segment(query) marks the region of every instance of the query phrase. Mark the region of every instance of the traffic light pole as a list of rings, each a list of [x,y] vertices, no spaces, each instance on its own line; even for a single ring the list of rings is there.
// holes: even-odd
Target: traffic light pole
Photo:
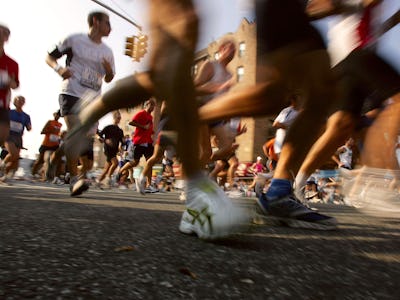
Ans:
[[[106,5],[99,1],[95,0],[90,0],[96,3],[110,11],[123,19],[136,27],[141,31],[142,29],[143,28],[131,20],[121,14],[110,7]]]

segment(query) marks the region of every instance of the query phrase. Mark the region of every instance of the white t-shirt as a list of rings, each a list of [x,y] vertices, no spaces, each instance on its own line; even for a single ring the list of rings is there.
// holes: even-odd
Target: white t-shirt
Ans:
[[[351,149],[346,146],[344,146],[344,151],[341,153],[339,155],[340,162],[344,165],[343,166],[349,169],[351,169],[352,163],[352,155],[353,153]]]
[[[348,56],[352,51],[358,47],[359,43],[359,38],[356,30],[358,25],[360,21],[360,14],[353,14],[346,16],[337,16],[329,20],[330,28],[328,32],[328,51],[330,55],[331,59],[331,65],[334,66],[340,62]]]
[[[339,15],[329,18],[328,24],[329,28],[328,35],[328,51],[330,55],[332,67],[334,66],[344,59],[354,50],[360,45],[360,38],[358,34],[357,29],[361,21],[363,12],[361,11],[357,13]],[[381,7],[378,6],[372,9],[370,24],[372,30],[377,30],[382,21],[380,17]],[[362,6],[362,0],[347,0],[348,4],[357,5]]]
[[[274,121],[277,122],[284,124],[287,128],[289,128],[291,124],[292,124],[299,113],[299,111],[298,111],[291,106],[284,108],[279,114]],[[275,135],[274,152],[277,154],[281,152],[283,144],[286,134],[286,129],[280,128],[278,128]]]
[[[107,75],[102,63],[104,58],[110,63],[114,73],[115,73],[115,66],[114,57],[111,49],[106,44],[102,43],[99,44],[92,41],[87,34],[74,34],[69,36],[58,44],[57,48],[60,52],[65,54],[69,52],[73,57],[66,56],[71,59],[67,66],[73,73],[71,78],[62,81],[62,88],[61,93],[70,95],[81,98],[87,94],[90,93],[92,97],[98,96],[101,92],[101,88],[104,76]]]

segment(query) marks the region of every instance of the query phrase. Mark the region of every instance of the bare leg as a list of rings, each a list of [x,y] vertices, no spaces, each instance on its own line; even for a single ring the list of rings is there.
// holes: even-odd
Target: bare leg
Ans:
[[[326,128],[324,132],[311,148],[302,164],[298,173],[303,175],[308,178],[317,168],[328,160],[334,153],[338,147],[344,143],[347,138],[351,135],[354,129],[355,120],[353,114],[343,111],[338,111],[331,116],[328,120]]]
[[[152,169],[155,164],[159,161],[160,161],[163,155],[163,147],[159,147],[161,146],[157,144],[155,144],[153,154],[147,161],[145,166],[142,171],[142,175],[147,178],[147,184],[150,184],[151,182]]]
[[[218,141],[218,149],[214,152],[213,152],[211,156],[211,160],[213,160],[224,159],[228,157],[237,149],[239,145],[238,144],[234,144],[235,140],[235,135],[225,126],[221,126],[221,125],[211,129],[211,134],[216,136],[216,137]]]
[[[111,177],[114,173],[114,172],[118,165],[118,161],[116,157],[113,157],[111,160],[110,166],[108,171],[107,176],[111,178]]]
[[[120,178],[120,183],[124,183],[128,176],[130,171],[131,170],[139,164],[139,160],[133,160],[126,163],[125,164],[119,171],[121,175]]]
[[[106,161],[102,172],[98,178],[97,181],[99,182],[103,181],[106,176],[108,173],[111,166],[111,162]]]
[[[84,178],[88,177],[87,176],[87,173],[92,169],[93,165],[93,160],[91,159],[87,156],[81,156],[80,159],[81,165],[80,176]]]
[[[261,83],[256,85],[234,93],[230,93],[216,98],[199,108],[199,119],[203,122],[218,121],[216,120],[227,119],[239,116],[253,116],[271,114],[279,112],[286,105],[281,101],[280,101],[282,93],[282,87],[279,85],[268,83]]]
[[[378,116],[370,128],[368,129],[364,145],[364,150],[362,154],[362,159],[364,164],[369,167],[393,170],[398,170],[399,167],[395,153],[395,147],[397,143],[397,138],[399,133],[400,123],[400,93],[391,98],[395,101],[388,105]]]
[[[396,153],[396,147],[398,143],[398,137],[400,125],[400,94],[397,94],[392,97],[393,103],[389,104],[378,116],[370,128],[368,129],[365,140],[364,147],[362,154],[362,162],[365,166],[388,172],[390,172],[393,178],[389,187],[391,190],[395,190],[399,189],[400,175],[400,169]]]
[[[203,124],[199,126],[199,141],[200,153],[199,155],[202,166],[203,166],[210,162],[211,160],[212,150],[210,133],[210,129],[208,124]]]
[[[5,174],[6,176],[9,172],[17,170],[19,163],[19,161],[20,149],[16,147],[16,145],[12,142],[5,141],[5,148],[7,149],[8,153],[4,160],[5,164]]]
[[[39,169],[43,166],[44,162],[44,152],[40,153],[39,152],[39,157],[37,159],[34,163],[32,167],[32,169],[31,174],[34,175],[38,173]]]
[[[72,153],[67,152],[65,153],[67,161],[66,164],[71,176],[71,178],[77,175],[78,171],[77,168],[78,160],[81,148],[79,151]],[[76,115],[67,115],[63,117],[67,127],[67,131],[69,131],[73,128],[78,124],[79,124],[79,117]]]
[[[213,179],[215,181],[217,181],[218,175],[220,172],[224,170],[226,164],[227,163],[221,160],[217,160],[215,163],[215,166],[213,170],[209,173],[209,177]]]
[[[148,99],[152,93],[152,86],[149,78],[148,73],[140,73],[140,74],[128,76],[116,82],[115,88],[108,91],[84,108],[79,115],[81,126],[89,128],[103,116],[112,111],[119,109],[137,105]],[[139,77],[142,84],[138,84]]]
[[[48,150],[44,152],[44,156],[43,161],[44,161],[43,166],[42,178],[43,180],[47,180],[49,178],[46,178],[49,173],[50,167],[50,161],[51,157],[54,152],[55,151],[53,151]]]
[[[234,156],[230,158],[228,162],[229,164],[229,168],[227,172],[227,180],[230,186],[232,187],[234,182],[235,174],[236,171],[238,167],[239,163],[239,162],[236,156]]]
[[[153,40],[155,41],[154,50],[151,65],[152,72],[151,77],[156,90],[156,96],[167,101],[168,107],[173,109],[168,110],[172,122],[178,133],[177,152],[181,160],[184,172],[188,178],[195,176],[199,173],[200,169],[199,157],[197,107],[194,97],[194,88],[191,73],[191,66],[194,59],[195,46],[197,41],[198,29],[198,20],[191,1],[174,1],[154,0],[150,2],[151,20],[152,28],[157,28],[158,30],[154,32]]]

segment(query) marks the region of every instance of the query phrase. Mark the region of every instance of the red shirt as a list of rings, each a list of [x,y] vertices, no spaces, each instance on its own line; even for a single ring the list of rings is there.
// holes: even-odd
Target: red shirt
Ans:
[[[49,120],[44,129],[43,130],[45,137],[42,143],[43,146],[52,147],[58,146],[60,142],[60,133],[62,125],[61,123],[55,120]]]
[[[19,68],[17,63],[12,59],[4,53],[4,54],[0,56],[0,109],[2,108],[9,109],[9,107],[11,96],[10,88],[8,86],[4,87],[2,80],[3,77],[9,77],[14,78],[14,79],[19,86]]]
[[[132,121],[136,122],[144,126],[145,125],[150,124],[149,128],[146,130],[142,128],[139,127],[135,127],[135,130],[133,134],[132,139],[134,145],[144,144],[145,143],[152,144],[153,142],[152,136],[153,132],[153,119],[152,115],[145,110],[142,110],[133,116]]]

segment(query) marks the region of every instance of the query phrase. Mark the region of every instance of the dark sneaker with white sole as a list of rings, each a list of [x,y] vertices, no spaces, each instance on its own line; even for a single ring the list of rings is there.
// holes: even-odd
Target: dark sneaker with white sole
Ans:
[[[70,182],[70,195],[72,196],[76,196],[81,195],[81,194],[89,189],[89,184],[85,178],[81,178]]]
[[[288,227],[323,230],[332,230],[337,228],[337,220],[333,217],[327,216],[317,212],[309,208],[303,204],[292,194],[287,195],[283,197],[275,199],[267,199],[266,194],[262,194],[257,201],[260,210],[259,214],[267,220],[290,226]]]

